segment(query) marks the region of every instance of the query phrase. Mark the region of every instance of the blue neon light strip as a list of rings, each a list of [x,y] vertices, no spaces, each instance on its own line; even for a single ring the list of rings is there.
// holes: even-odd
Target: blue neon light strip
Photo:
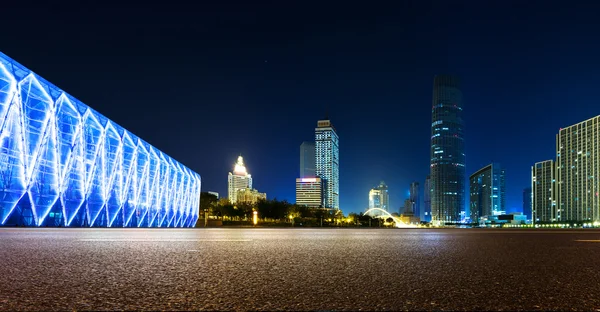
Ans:
[[[49,226],[151,227],[193,227],[198,219],[201,180],[200,176],[37,75],[0,52],[0,225]]]

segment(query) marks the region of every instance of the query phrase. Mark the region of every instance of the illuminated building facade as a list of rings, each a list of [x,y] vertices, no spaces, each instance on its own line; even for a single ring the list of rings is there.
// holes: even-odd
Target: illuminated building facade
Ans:
[[[237,202],[237,196],[238,190],[243,189],[252,189],[252,176],[248,173],[243,161],[243,157],[239,156],[235,165],[233,173],[229,171],[228,180],[228,198],[231,203],[234,204]]]
[[[312,208],[323,208],[324,205],[323,200],[323,196],[324,192],[322,180],[321,178],[297,178],[296,181],[296,204],[301,205]]]
[[[552,222],[557,220],[555,205],[555,165],[553,160],[548,160],[535,163],[532,169],[532,218],[533,222]]]
[[[315,172],[317,177],[321,178],[324,184],[324,200],[325,208],[339,209],[339,139],[335,129],[329,120],[319,120],[315,132]]]
[[[369,191],[369,208],[378,208],[382,209],[391,213],[389,203],[389,196],[388,187],[383,180],[379,185]]]
[[[259,192],[255,189],[238,189],[237,192],[236,199],[236,203],[244,203],[255,204],[260,200],[266,200],[266,193],[261,193]]]
[[[430,164],[431,204],[432,222],[436,224],[455,223],[461,221],[461,212],[464,208],[465,176],[465,151],[464,146],[462,93],[460,89],[458,78],[446,75],[438,75],[434,79],[432,109]]]
[[[557,144],[556,173],[556,221],[600,221],[600,202],[599,198],[600,186],[600,115],[568,127],[560,129],[556,139]]]
[[[112,227],[193,227],[198,219],[201,180],[200,176],[63,91],[0,52],[0,226],[59,226]]]
[[[505,212],[505,170],[500,167],[498,163],[492,163],[482,168],[470,176],[470,216],[471,222],[479,222],[480,218],[504,214]]]

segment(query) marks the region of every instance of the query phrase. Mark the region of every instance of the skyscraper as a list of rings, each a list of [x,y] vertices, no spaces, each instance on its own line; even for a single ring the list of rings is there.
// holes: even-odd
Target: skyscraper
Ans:
[[[388,187],[383,180],[379,185],[370,190],[369,195],[369,208],[379,208],[387,211],[391,213],[389,203],[389,198]]]
[[[503,214],[505,213],[505,170],[501,168],[499,164],[493,163],[482,168],[470,176],[470,216],[471,222],[479,222],[480,218]]]
[[[553,160],[548,160],[536,163],[532,168],[532,222],[549,222],[556,221],[555,196],[555,165]]]
[[[419,199],[419,183],[415,181],[410,184],[409,194],[409,198],[412,203],[413,203],[414,215],[419,217],[420,218],[424,218],[421,214]]]
[[[527,220],[532,218],[532,187],[528,187],[523,190],[523,209],[522,207],[523,214],[527,216]]]
[[[237,201],[237,196],[238,190],[243,189],[252,189],[252,176],[248,173],[244,164],[242,156],[239,156],[235,165],[233,173],[229,171],[228,180],[228,198],[231,203],[235,204]]]
[[[329,120],[319,120],[315,132],[315,170],[316,176],[321,178],[324,183],[324,200],[325,208],[339,209],[339,138],[334,127]]]
[[[438,75],[434,77],[432,111],[430,164],[431,202],[432,223],[438,224],[459,222],[461,218],[460,213],[464,209],[465,175],[465,158],[462,111],[463,110],[462,97],[458,78],[446,75]]]
[[[304,141],[300,146],[300,178],[312,178],[316,177],[315,172],[315,160],[316,162],[315,153],[315,142],[308,142]]]
[[[430,177],[431,176],[427,175],[424,186],[424,206],[423,221],[427,221],[427,222],[431,221],[431,193],[432,189],[431,188]]]
[[[556,173],[555,178],[557,182],[556,187],[556,220],[561,221],[600,221],[599,188],[600,170],[600,152],[598,148],[600,141],[600,115],[570,126],[560,129],[556,139],[557,144],[556,151]]]

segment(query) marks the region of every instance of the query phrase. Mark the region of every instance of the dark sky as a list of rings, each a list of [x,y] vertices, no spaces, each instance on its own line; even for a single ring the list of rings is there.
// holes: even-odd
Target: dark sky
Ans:
[[[1,51],[202,175],[202,190],[214,190],[226,197],[227,175],[239,154],[243,154],[256,188],[271,198],[295,200],[294,182],[299,170],[299,146],[303,140],[313,140],[317,120],[324,117],[327,109],[340,138],[340,203],[345,213],[362,211],[368,204],[368,190],[382,179],[390,186],[392,207],[401,207],[412,179],[422,183],[428,173],[433,75],[443,73],[461,76],[465,104],[467,176],[492,161],[501,163],[507,170],[507,210],[521,211],[522,189],[530,184],[530,167],[534,162],[554,158],[557,129],[600,114],[597,92],[600,81],[600,30],[597,1],[510,1],[419,1],[359,2],[290,2],[162,1],[155,4],[101,6],[101,2],[46,4],[14,1],[1,5]]]

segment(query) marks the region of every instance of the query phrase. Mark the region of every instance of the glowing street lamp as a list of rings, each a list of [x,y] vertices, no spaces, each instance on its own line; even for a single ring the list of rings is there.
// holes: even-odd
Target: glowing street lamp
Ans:
[[[258,213],[255,209],[255,211],[253,211],[253,224],[256,225],[257,225],[258,219]]]

